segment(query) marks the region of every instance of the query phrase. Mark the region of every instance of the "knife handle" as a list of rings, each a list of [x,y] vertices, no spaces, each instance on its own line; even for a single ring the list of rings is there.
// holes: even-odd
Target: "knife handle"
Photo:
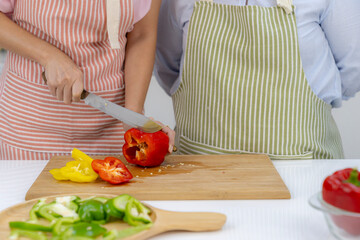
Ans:
[[[81,94],[80,99],[82,99],[82,100],[86,98],[88,96],[89,92],[88,92],[84,89]],[[45,83],[46,85],[47,83],[47,79],[45,75],[45,72],[42,72],[42,77]]]

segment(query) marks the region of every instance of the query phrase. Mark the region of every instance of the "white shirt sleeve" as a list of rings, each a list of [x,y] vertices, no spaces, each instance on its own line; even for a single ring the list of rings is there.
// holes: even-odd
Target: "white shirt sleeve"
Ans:
[[[360,89],[360,0],[332,0],[327,13],[321,21],[321,26],[327,39],[330,48],[333,54],[335,62],[339,70],[341,81],[342,95],[345,100],[355,95]]]

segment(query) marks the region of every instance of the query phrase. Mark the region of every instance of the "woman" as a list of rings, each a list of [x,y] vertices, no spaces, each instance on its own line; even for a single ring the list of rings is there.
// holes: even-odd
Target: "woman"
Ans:
[[[173,99],[176,121],[177,143],[180,153],[189,154],[230,153],[266,153],[273,159],[344,158],[340,136],[331,114],[331,108],[340,106],[342,100],[353,97],[360,89],[360,0],[294,0],[292,6],[292,0],[226,0],[202,1],[186,0],[180,1],[164,0],[160,13],[155,73],[160,84]]]
[[[154,59],[158,13],[160,6],[160,0],[113,0],[83,1],[79,0],[61,1],[32,0],[28,1],[0,0],[0,47],[10,50],[0,79],[0,159],[48,159],[53,155],[68,154],[75,147],[89,154],[120,154],[123,143],[124,128],[122,123],[85,104],[80,99],[81,92],[85,89],[134,111],[142,113],[145,98],[152,72]],[[47,79],[47,86],[41,76],[44,71]],[[170,129],[166,127],[164,131],[171,133]]]

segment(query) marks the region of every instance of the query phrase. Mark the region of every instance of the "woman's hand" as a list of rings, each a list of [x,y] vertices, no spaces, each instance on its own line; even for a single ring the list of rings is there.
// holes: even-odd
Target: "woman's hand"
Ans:
[[[65,54],[58,49],[46,63],[44,67],[45,69],[45,75],[47,80],[47,84],[52,95],[58,99],[66,104],[70,104],[72,102],[79,102],[80,100],[81,94],[84,88],[83,81],[83,73],[75,63]]]
[[[166,133],[168,135],[169,139],[169,147],[168,152],[171,153],[172,153],[174,149],[175,139],[175,131],[168,126],[161,125],[163,126],[162,131]]]
[[[80,97],[83,90],[83,73],[69,57],[56,47],[28,32],[22,28],[2,13],[0,11],[0,27],[1,31],[0,38],[0,47],[4,48],[41,64],[45,69],[45,76],[46,76],[51,94],[69,105],[73,101],[80,101]]]
[[[169,127],[170,126],[165,125],[158,121],[156,121],[151,117],[149,118],[152,120],[161,126],[162,126],[162,131],[166,133],[168,135],[169,139],[169,145],[168,152],[171,153],[172,153],[174,149],[175,139],[175,135],[176,135],[174,130]]]

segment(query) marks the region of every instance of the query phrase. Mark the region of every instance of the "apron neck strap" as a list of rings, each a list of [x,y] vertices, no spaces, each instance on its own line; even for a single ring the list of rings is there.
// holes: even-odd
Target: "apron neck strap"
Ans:
[[[277,4],[277,6],[283,8],[286,13],[288,14],[292,13],[293,9],[292,8],[292,4],[293,0],[276,0]],[[201,0],[199,1],[213,2],[213,0]],[[249,0],[246,0],[246,6],[248,1]]]
[[[286,13],[289,14],[293,12],[293,10],[292,6],[293,0],[277,0],[277,6],[283,8]]]
[[[107,28],[108,36],[111,47],[111,48],[115,49],[119,49],[120,48],[120,44],[118,40],[119,31],[120,23],[120,8],[121,10],[120,1],[118,0],[107,0],[106,3],[107,24]]]

